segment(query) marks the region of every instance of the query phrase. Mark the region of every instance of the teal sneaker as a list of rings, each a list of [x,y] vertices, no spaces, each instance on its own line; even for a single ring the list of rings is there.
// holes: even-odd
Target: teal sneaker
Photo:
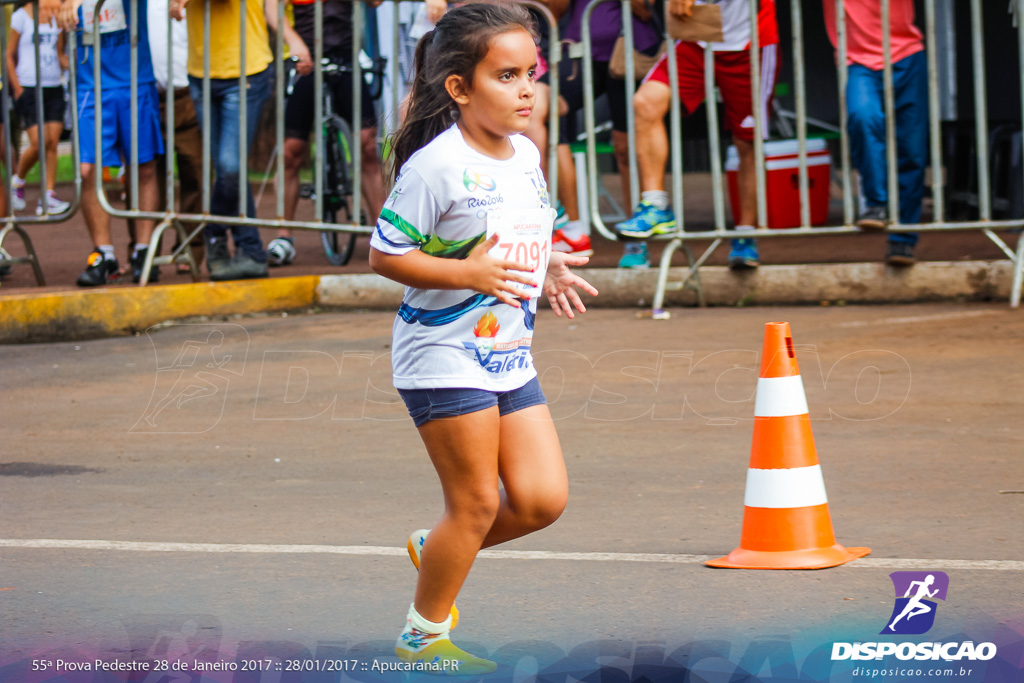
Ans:
[[[647,246],[645,242],[626,242],[623,254],[618,265],[620,268],[639,269],[649,268],[650,262]]]
[[[558,200],[556,208],[556,216],[554,225],[554,229],[557,230],[563,229],[568,225],[569,221],[564,205]]]
[[[634,215],[629,219],[618,224],[616,228],[620,235],[627,238],[636,239],[644,239],[656,234],[667,234],[675,231],[675,221],[674,214],[667,210],[660,209],[645,201],[641,201]]]
[[[751,238],[731,239],[731,249],[728,260],[729,268],[733,270],[740,270],[753,269],[759,267],[759,257],[757,247],[756,240]]]

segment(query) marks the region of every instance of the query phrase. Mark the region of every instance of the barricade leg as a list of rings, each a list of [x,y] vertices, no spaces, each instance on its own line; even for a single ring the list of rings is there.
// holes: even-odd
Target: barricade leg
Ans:
[[[688,287],[696,292],[699,307],[705,307],[706,303],[699,275],[699,268],[710,254],[722,241],[717,239],[699,261],[695,262],[690,248],[685,241],[679,238],[674,238],[666,244],[659,263],[659,273],[652,308],[652,318],[659,320],[670,319],[670,314],[664,307],[664,294],[669,289],[678,290]],[[668,283],[668,276],[672,257],[675,251],[680,248],[684,251],[690,271],[684,280],[674,283]]]
[[[23,257],[9,259],[8,262],[11,266],[23,263],[29,263],[32,265],[36,280],[38,286],[45,286],[46,284],[36,251],[29,236],[25,230],[15,223],[7,223],[0,231],[0,249],[2,249],[4,241],[9,232],[14,232],[21,238],[27,255]]]
[[[1010,297],[1010,304],[1013,309],[1019,307],[1022,293],[1022,288],[1024,288],[1024,234],[1018,236],[1016,255],[1014,262],[1014,272]]]

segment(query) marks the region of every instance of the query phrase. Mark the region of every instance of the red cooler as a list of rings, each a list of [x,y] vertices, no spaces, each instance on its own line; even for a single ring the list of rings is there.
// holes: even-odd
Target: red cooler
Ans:
[[[801,223],[799,188],[798,140],[767,141],[764,146],[765,154],[767,219],[769,228],[784,228],[799,227]],[[806,144],[810,217],[811,225],[823,225],[827,222],[829,201],[831,161],[826,142],[821,139],[807,139]],[[733,216],[738,218],[740,210],[737,177],[739,158],[735,146],[729,146],[725,168]]]

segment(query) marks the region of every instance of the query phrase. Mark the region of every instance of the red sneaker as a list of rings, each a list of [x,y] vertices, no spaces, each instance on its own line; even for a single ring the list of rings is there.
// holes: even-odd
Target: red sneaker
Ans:
[[[574,240],[569,238],[560,228],[552,233],[552,250],[579,256],[590,256],[594,253],[589,235],[584,234]]]

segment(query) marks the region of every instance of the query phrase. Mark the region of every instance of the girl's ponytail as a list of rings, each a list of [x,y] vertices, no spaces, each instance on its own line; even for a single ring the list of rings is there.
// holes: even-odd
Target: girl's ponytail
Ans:
[[[424,35],[417,45],[414,57],[415,76],[408,100],[409,104],[403,125],[392,137],[391,146],[394,157],[392,172],[396,177],[411,155],[445,130],[458,119],[459,110],[445,88],[445,82],[450,75],[460,76],[468,85],[472,85],[473,75],[477,64],[486,57],[491,37],[510,30],[523,29],[536,36],[532,18],[528,12],[518,5],[484,1],[470,3],[450,9],[438,22],[435,28]]]
[[[417,45],[414,56],[414,78],[409,97],[409,106],[402,126],[393,137],[392,146],[394,157],[393,173],[396,177],[404,164],[412,154],[450,126],[457,115],[457,110],[453,111],[455,105],[444,88],[442,80],[439,88],[436,83],[431,83],[431,75],[428,66],[428,54],[432,52],[432,43],[437,30],[436,28],[423,35]]]

